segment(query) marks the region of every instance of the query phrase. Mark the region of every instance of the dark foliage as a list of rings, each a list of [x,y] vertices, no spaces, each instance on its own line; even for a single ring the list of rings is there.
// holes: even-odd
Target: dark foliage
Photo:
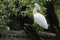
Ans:
[[[11,27],[11,29],[15,29],[13,28],[14,26],[15,25],[17,24],[17,21],[19,25],[20,24],[17,28],[23,29],[24,28],[23,24],[24,26],[24,23],[31,24],[31,26],[34,22],[33,19],[28,16],[29,15],[24,16],[24,13],[20,13],[24,10],[22,10],[23,8],[21,8],[21,10],[22,11],[18,11],[17,16],[14,14],[10,14],[9,19],[13,21],[10,21],[7,25]],[[26,8],[25,9],[26,11]]]
[[[59,25],[58,19],[55,13],[54,6],[54,5],[53,1],[47,1],[45,7],[47,8],[46,13],[46,17],[49,22],[50,25],[48,30],[51,32],[53,32],[57,34],[58,36],[59,32],[59,29],[58,31]]]
[[[27,7],[28,10],[29,6],[24,6],[20,8],[21,11],[25,11]]]
[[[34,22],[32,18],[30,18],[27,14],[26,16],[18,15],[18,17],[17,18],[23,28],[24,23],[31,24],[31,26]],[[24,14],[23,13],[23,15],[24,15]]]
[[[35,30],[33,26],[29,24],[24,24],[24,30],[28,36],[29,38],[30,36],[30,40],[41,40],[39,35]]]
[[[19,2],[18,4],[19,0],[17,0],[13,3],[15,4],[15,8],[18,8],[19,6]]]
[[[29,8],[28,6],[24,6],[20,7],[18,2],[20,1],[18,0],[14,2],[14,4],[19,11],[17,13],[17,17],[16,15],[11,13],[10,10],[6,9],[6,10],[10,12],[9,20],[10,19],[11,20],[13,20],[6,24],[9,26],[11,27],[9,28],[16,30],[25,28],[23,27],[24,23],[31,24],[33,24],[33,19],[31,19],[28,15],[24,16],[24,15],[25,14],[20,12],[24,11]],[[18,24],[17,28],[16,26],[15,28],[16,24]],[[8,6],[7,7],[8,9]]]
[[[58,19],[55,13],[54,6],[54,5],[52,1],[47,1],[46,4],[47,12],[46,10],[47,19],[48,19],[50,24],[58,27],[59,23],[58,25]]]

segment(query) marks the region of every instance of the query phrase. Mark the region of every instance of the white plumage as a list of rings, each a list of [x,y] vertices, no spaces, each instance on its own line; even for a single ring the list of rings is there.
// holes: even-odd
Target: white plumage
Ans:
[[[40,10],[39,4],[35,3],[34,5],[33,14],[34,18],[34,22],[41,26],[45,29],[48,29],[48,25],[46,20],[44,16],[42,14],[38,13],[38,10]]]

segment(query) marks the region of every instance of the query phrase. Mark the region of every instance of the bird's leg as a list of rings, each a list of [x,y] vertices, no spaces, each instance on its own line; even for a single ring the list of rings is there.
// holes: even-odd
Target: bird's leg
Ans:
[[[41,30],[40,29],[39,25],[37,25],[37,31]]]
[[[41,26],[40,28],[41,32],[41,37],[43,33],[43,28]]]

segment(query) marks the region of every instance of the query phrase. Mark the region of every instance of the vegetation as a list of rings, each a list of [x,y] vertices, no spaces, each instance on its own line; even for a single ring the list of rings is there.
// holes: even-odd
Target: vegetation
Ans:
[[[16,5],[15,1],[19,2],[18,3],[17,5],[19,5],[19,7],[26,6],[24,5],[29,6],[31,7],[27,10],[25,11],[21,11],[26,15],[27,15],[31,18],[33,18],[32,11],[34,2],[35,3],[36,2],[40,4],[41,6],[42,7],[40,12],[44,15],[44,14],[46,10],[47,9],[43,7],[43,3],[47,0],[36,0],[38,1],[34,0],[0,0],[0,33],[3,35],[5,35],[8,31],[7,32],[7,27],[9,27],[5,24],[9,21],[9,14],[15,14],[17,16],[19,10],[20,9],[16,8],[15,3]],[[54,2],[55,4],[55,10],[59,20],[59,24],[60,22],[60,17],[59,19],[60,15],[60,10],[59,12],[60,8],[60,5],[59,7],[60,1],[59,3],[60,0]],[[38,25],[33,25],[36,26]],[[5,34],[4,34],[4,33],[5,33]]]

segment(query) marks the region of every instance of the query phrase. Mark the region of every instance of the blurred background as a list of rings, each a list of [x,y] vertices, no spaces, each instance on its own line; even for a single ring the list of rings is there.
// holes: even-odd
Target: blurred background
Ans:
[[[34,5],[34,3],[37,3],[41,5],[41,11],[39,12],[45,16],[46,16],[45,13],[46,12],[46,8],[43,6],[46,1],[46,0],[0,0],[0,34],[2,34],[2,36],[5,36],[6,37],[7,36],[7,33],[9,31],[9,27],[11,30],[22,30],[23,28],[20,26],[24,24],[20,24],[18,20],[21,20],[19,19],[19,15],[22,15],[23,18],[24,16],[28,16],[30,19],[32,19],[32,22],[33,22],[33,14],[32,15],[33,5]],[[60,26],[60,0],[53,0],[53,3],[54,3],[54,9],[55,9],[55,12],[58,18],[58,21],[59,21],[59,26]],[[32,24],[34,27],[36,29],[37,26],[39,26],[38,25],[34,23]],[[28,7],[27,9],[26,7]],[[25,7],[25,8],[24,8]],[[25,8],[26,8],[26,9]]]

